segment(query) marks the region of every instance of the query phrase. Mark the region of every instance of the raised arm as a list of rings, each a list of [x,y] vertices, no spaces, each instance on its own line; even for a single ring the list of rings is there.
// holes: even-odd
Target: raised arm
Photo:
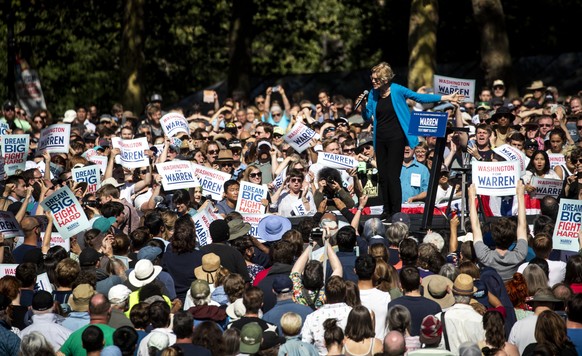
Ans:
[[[110,155],[104,176],[103,178],[104,180],[108,178],[112,177],[114,164],[115,162],[115,156],[119,154],[120,152],[121,151],[117,148],[112,148],[110,152]]]
[[[285,93],[284,89],[282,85],[278,85],[278,90],[282,98],[283,105],[284,107],[284,111],[288,113],[291,109],[291,105],[289,100]]]
[[[309,259],[312,250],[312,246],[310,244],[303,252],[293,265],[291,272],[297,272],[301,274],[302,274]]]
[[[458,232],[457,232],[459,224],[459,218],[460,217],[456,216],[452,218],[451,218],[449,222],[450,228],[449,249],[449,253],[456,253],[456,252],[458,248]]]
[[[330,265],[332,269],[332,276],[343,276],[343,268],[341,263],[328,240],[326,243],[327,247],[327,255]]]
[[[45,215],[47,218],[47,225],[43,239],[42,246],[42,254],[46,254],[50,248],[50,243],[52,234],[53,226],[53,218],[51,213],[47,211],[46,213],[45,211]]]
[[[475,201],[476,199],[476,187],[472,183],[468,190],[468,196],[469,202],[468,202],[470,209],[470,218],[472,230],[473,238],[474,242],[482,241],[482,233],[481,229],[478,215],[477,210],[477,206]]]
[[[517,239],[522,239],[527,241],[527,222],[526,215],[525,200],[524,196],[525,192],[525,186],[521,180],[518,180],[518,185],[517,183],[516,191],[518,202],[518,216],[517,235]]]

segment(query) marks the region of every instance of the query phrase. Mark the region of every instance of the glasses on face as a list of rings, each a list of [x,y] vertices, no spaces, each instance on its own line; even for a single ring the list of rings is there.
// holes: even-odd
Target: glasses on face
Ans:
[[[502,86],[494,86],[494,88],[493,86],[494,90],[501,90],[505,88]]]
[[[582,130],[582,126],[577,126],[578,131],[579,130]]]
[[[364,148],[362,149],[367,150],[369,150],[373,147],[370,145],[366,145],[362,147]]]
[[[146,174],[149,172],[146,170],[140,170],[140,174]]]
[[[344,148],[343,151],[345,153],[354,153],[355,151],[355,149],[353,148]]]
[[[539,124],[540,127],[550,127],[554,125],[551,124]]]
[[[282,135],[278,134],[274,134],[273,136],[275,139],[279,139],[282,138]]]
[[[261,101],[256,101],[256,104],[260,104],[258,105],[263,104],[266,102],[263,100]]]
[[[151,134],[151,132],[149,131],[147,131],[142,133],[146,134],[144,135],[150,136]]]
[[[433,156],[429,156],[428,158],[427,156],[427,160],[432,161],[434,157]]]
[[[236,127],[238,130],[242,129],[242,125],[236,125]]]
[[[248,175],[252,178],[257,178],[257,177],[261,178],[262,176],[262,172],[254,172],[256,173],[251,173]]]
[[[255,131],[254,136],[258,136],[263,134],[264,132]]]
[[[301,178],[291,178],[290,181],[292,183],[302,183],[303,181],[303,179]]]
[[[35,120],[32,122],[37,123],[43,123],[43,120]]]
[[[381,82],[382,80],[382,78],[376,78],[372,76],[370,76],[370,80],[373,82]]]
[[[339,122],[337,125],[337,126],[342,127],[346,127],[348,126],[347,123],[343,122]]]
[[[241,150],[232,150],[233,155],[239,155],[241,154]]]
[[[220,163],[220,166],[223,167],[233,167],[233,163]]]
[[[207,154],[211,155],[218,154],[219,152],[219,150],[209,150],[208,149]]]
[[[45,115],[40,115],[40,118],[45,119],[48,117]]]
[[[272,116],[277,117],[279,117],[283,114],[279,113],[272,113]]]

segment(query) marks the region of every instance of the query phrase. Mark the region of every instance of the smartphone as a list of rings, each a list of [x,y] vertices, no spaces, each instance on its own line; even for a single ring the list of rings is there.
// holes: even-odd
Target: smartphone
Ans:
[[[474,148],[476,143],[475,140],[471,139],[470,141],[469,139],[467,146],[471,148]]]
[[[279,91],[279,87],[278,86],[274,86],[273,88],[272,86],[272,92],[278,92]]]

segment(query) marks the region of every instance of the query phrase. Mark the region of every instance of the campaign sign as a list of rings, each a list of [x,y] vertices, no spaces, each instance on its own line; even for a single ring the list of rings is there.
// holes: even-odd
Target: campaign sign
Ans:
[[[75,182],[87,182],[87,188],[86,193],[94,193],[100,188],[101,184],[101,178],[100,167],[97,165],[87,166],[78,168],[74,168],[71,170],[72,174],[72,180]]]
[[[243,217],[243,221],[248,223],[251,225],[251,229],[248,234],[253,237],[260,238],[258,229],[259,223],[264,217],[268,216],[268,214],[248,214],[245,213],[241,214]]]
[[[292,203],[293,208],[293,212],[294,212],[296,216],[303,216],[308,214],[308,210],[306,209],[304,204],[301,199]]]
[[[448,118],[448,114],[445,112],[435,112],[413,111],[411,113],[408,133],[409,135],[424,136],[429,136],[444,137],[446,133],[446,127]]]
[[[69,238],[91,227],[81,205],[68,186],[65,186],[52,194],[42,201],[41,205],[45,211],[50,211],[53,217],[53,223],[63,238]]]
[[[190,161],[176,160],[168,162],[155,164],[162,178],[162,184],[165,191],[180,189],[186,189],[200,186],[200,183],[194,174],[192,168],[192,164]]]
[[[252,213],[263,214],[265,211],[265,207],[262,203],[262,199],[267,199],[268,188],[264,185],[259,185],[244,181],[240,181],[240,189],[235,210],[241,213]]]
[[[301,153],[309,147],[311,139],[316,135],[316,132],[302,123],[298,121],[289,132],[283,137],[286,142],[298,152]]]
[[[7,123],[0,123],[0,136],[2,136],[8,134],[9,126]]]
[[[19,236],[24,236],[24,232],[20,229],[20,225],[14,216],[13,212],[7,211],[0,211],[0,231],[4,236],[4,238]]]
[[[49,126],[41,131],[41,135],[37,147],[37,152],[41,152],[46,151],[52,153],[69,153],[70,134],[71,126],[68,124],[55,124],[50,126]]]
[[[29,146],[29,135],[3,135],[1,138],[1,154],[4,159],[4,169],[6,174],[10,175],[14,175],[17,170],[25,170],[26,162]]]
[[[188,123],[185,117],[181,114],[175,112],[171,112],[164,115],[160,120],[161,125],[164,132],[168,137],[173,137],[180,132],[183,132],[189,135],[190,131]]]
[[[282,185],[284,182],[284,171],[283,171],[271,182],[273,191],[277,191]]]
[[[6,276],[6,275],[15,276],[16,272],[15,270],[19,265],[19,264],[0,264],[0,278]]]
[[[477,194],[493,196],[511,196],[515,195],[516,191],[517,182],[520,176],[520,172],[519,163],[515,161],[509,162],[473,162],[472,169],[473,184],[475,184]]]
[[[196,234],[199,246],[204,246],[212,243],[212,239],[210,235],[209,227],[211,223],[219,217],[215,214],[210,211],[213,205],[209,204],[205,209],[199,210],[197,214],[192,217],[195,226]]]
[[[88,160],[91,160],[92,157],[98,155],[98,153],[95,149],[91,148],[85,151],[85,152],[81,154],[81,158],[82,157]]]
[[[56,246],[60,246],[63,247],[68,253],[70,250],[70,239],[66,239],[62,237],[59,233],[53,232],[51,234],[50,247]],[[44,238],[45,233],[41,231],[41,240],[45,239]]]
[[[530,159],[520,150],[508,144],[503,144],[503,145],[496,147],[493,151],[500,156],[506,159],[506,161],[515,161],[519,162],[520,172],[521,170],[520,176],[524,175],[526,171],[526,167],[528,166]]]
[[[123,167],[132,169],[133,168],[147,167],[150,163],[149,158],[145,153],[145,150],[149,150],[149,145],[145,137],[129,140],[118,140],[117,143],[119,145],[120,153],[120,163]]]
[[[43,290],[48,292],[50,293],[54,292],[48,276],[47,272],[44,272],[44,273],[37,275],[35,290]]]
[[[566,164],[565,157],[563,154],[559,153],[548,153],[548,156],[550,164],[550,168],[552,169],[557,166],[560,165],[564,165]]]
[[[472,101],[474,100],[476,94],[475,89],[475,80],[469,80],[465,79],[442,76],[438,75],[434,75],[433,77],[434,93],[437,94],[446,95],[451,94],[457,92],[461,95],[465,96],[465,100]]]
[[[580,248],[578,240],[578,235],[581,228],[582,216],[582,200],[565,199],[561,199],[560,202],[558,217],[554,230],[553,237],[553,249],[578,252]]]
[[[318,152],[318,158],[317,162],[325,167],[340,169],[352,169],[358,165],[358,160],[353,157],[344,155],[325,152]]]
[[[87,159],[90,161],[95,163],[99,166],[102,176],[105,172],[107,167],[108,162],[108,158],[107,156],[95,155]]]
[[[563,181],[558,179],[552,179],[544,178],[533,176],[530,184],[537,189],[533,193],[533,197],[538,199],[542,199],[546,196],[550,196],[558,198],[561,193],[562,189]]]
[[[232,175],[227,173],[216,170],[211,168],[196,164],[192,164],[194,174],[199,180],[204,192],[208,192],[212,197],[212,199],[219,201],[223,199],[224,183],[231,178]]]

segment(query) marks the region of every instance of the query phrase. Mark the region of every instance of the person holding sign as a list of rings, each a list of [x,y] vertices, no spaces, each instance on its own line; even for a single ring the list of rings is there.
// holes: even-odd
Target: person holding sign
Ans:
[[[526,169],[526,172],[522,179],[525,185],[525,190],[532,196],[536,189],[531,183],[532,179],[535,176],[541,178],[546,178],[560,180],[560,178],[554,170],[550,168],[550,164],[548,154],[544,151],[538,150],[533,154],[531,159]]]
[[[400,177],[394,172],[400,172],[405,146],[415,147],[418,143],[418,137],[409,135],[410,110],[407,104],[407,98],[422,103],[428,103],[442,101],[458,102],[465,97],[456,92],[447,95],[421,94],[413,91],[403,86],[391,82],[394,72],[388,63],[383,62],[373,67],[370,79],[372,83],[372,89],[368,95],[366,105],[362,112],[363,119],[367,122],[373,120],[374,130],[374,140],[380,180],[380,187],[384,208],[381,218],[387,221],[395,213],[400,212],[402,196]],[[357,100],[366,99],[363,93]]]

